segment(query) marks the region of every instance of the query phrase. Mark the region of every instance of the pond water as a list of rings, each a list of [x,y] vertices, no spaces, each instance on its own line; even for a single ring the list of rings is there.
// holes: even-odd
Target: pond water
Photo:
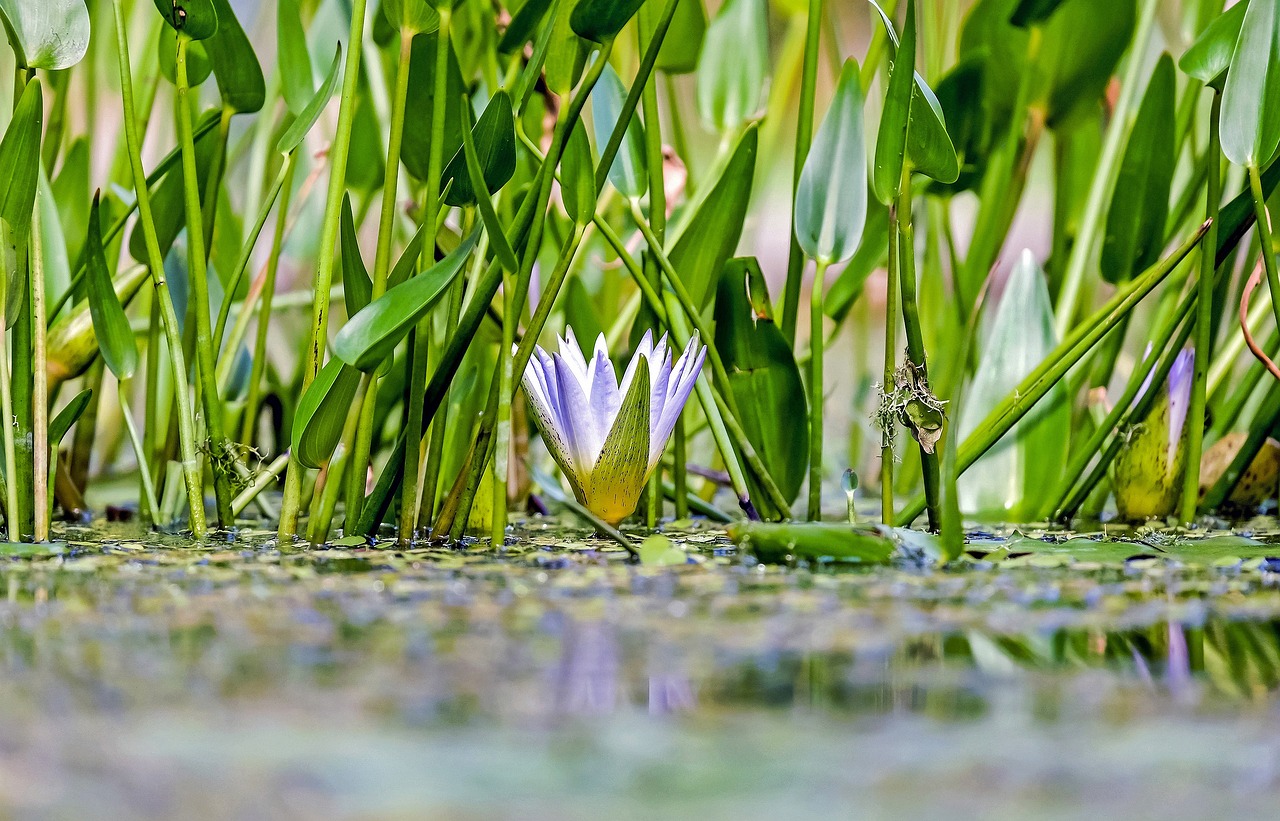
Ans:
[[[63,553],[0,559],[0,801],[14,817],[49,818],[563,819],[718,818],[1273,818],[1280,788],[1280,578],[1266,559],[1190,564],[1167,558],[1075,563],[970,561],[964,569],[763,567],[740,555],[714,530],[671,534],[692,553],[683,566],[631,565],[617,549],[566,528],[531,524],[508,554],[342,548],[281,554],[253,539],[199,550],[141,541],[138,532],[69,532]]]

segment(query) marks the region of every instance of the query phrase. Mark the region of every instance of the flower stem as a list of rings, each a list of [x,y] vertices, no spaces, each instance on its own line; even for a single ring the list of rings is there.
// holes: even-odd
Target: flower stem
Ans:
[[[1206,153],[1206,219],[1213,221],[1201,249],[1195,325],[1195,344],[1194,377],[1187,418],[1187,457],[1180,517],[1183,524],[1194,521],[1199,496],[1200,468],[1203,445],[1207,391],[1207,378],[1213,343],[1213,290],[1216,270],[1217,224],[1221,191],[1219,156],[1220,149],[1219,116],[1221,104],[1221,93],[1214,91],[1209,122],[1209,143]]]
[[[811,288],[810,337],[809,421],[810,437],[808,501],[807,518],[811,521],[820,521],[823,466],[823,434],[824,362],[823,313],[825,276],[830,263],[828,259],[818,259]]]
[[[1255,165],[1250,165],[1247,170],[1249,184],[1253,199],[1256,216],[1256,228],[1265,272],[1271,297],[1271,305],[1278,329],[1280,327],[1280,275],[1277,271],[1275,248],[1273,243],[1272,226],[1261,184],[1259,168]]]
[[[882,395],[886,397],[894,390],[895,383],[898,311],[898,300],[900,294],[898,208],[896,202],[890,205],[886,286],[884,361]],[[881,495],[882,523],[891,528],[894,524],[894,436],[896,421],[890,413],[883,413],[879,421],[882,425],[881,464]]]
[[[118,382],[118,396],[125,427],[137,460],[148,514],[152,523],[161,521],[155,488],[145,449],[139,436],[128,400],[130,383],[128,379]]]
[[[169,354],[175,398],[182,466],[190,513],[190,525],[195,539],[203,540],[207,534],[203,497],[203,482],[196,450],[195,422],[186,380],[187,371],[178,323],[166,279],[152,211],[146,176],[143,170],[140,152],[141,143],[135,109],[125,26],[119,0],[114,3],[118,55],[124,113],[123,119],[129,161],[133,178],[139,216],[148,256],[148,262]]]
[[[345,177],[358,89],[365,15],[367,0],[352,0],[351,17],[337,129],[330,150],[330,173],[326,204],[319,245],[320,252],[313,282],[313,310],[309,341],[306,351],[301,389],[304,393],[320,370],[326,343],[332,278],[335,262],[335,249],[340,223],[342,199],[346,184]],[[302,466],[292,454],[287,471],[278,529],[278,539],[282,546],[288,547],[296,535],[302,485]]]
[[[229,471],[236,457],[223,432],[222,406],[219,401],[216,380],[216,359],[209,313],[209,303],[204,234],[196,162],[187,67],[190,38],[180,32],[177,41],[175,109],[177,113],[177,129],[182,152],[182,164],[185,213],[187,222],[188,278],[195,316],[198,392],[202,397],[213,478],[218,522],[224,527],[234,525]]]
[[[30,253],[32,325],[32,419],[33,453],[32,471],[33,483],[33,537],[35,542],[44,542],[49,540],[51,511],[49,492],[48,394],[45,306],[45,283],[42,242],[41,208],[38,197],[32,217]]]

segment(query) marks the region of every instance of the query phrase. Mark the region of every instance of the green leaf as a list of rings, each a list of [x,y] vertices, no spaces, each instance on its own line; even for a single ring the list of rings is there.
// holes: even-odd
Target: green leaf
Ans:
[[[905,158],[908,127],[911,116],[911,105],[914,92],[914,66],[916,43],[915,0],[908,0],[903,36],[890,72],[886,98],[878,129],[872,178],[872,188],[879,202],[888,204],[897,198],[901,186],[902,170]]]
[[[50,422],[48,430],[48,440],[51,448],[56,449],[72,426],[77,422],[88,406],[93,393],[92,389],[87,388],[82,390],[66,404]]]
[[[297,0],[277,0],[277,63],[282,95],[290,112],[300,117],[314,95],[314,84],[313,71],[306,33],[302,24]]]
[[[116,295],[101,238],[100,210],[99,197],[95,195],[90,214],[89,231],[86,243],[86,288],[93,326],[103,360],[110,371],[120,380],[130,379],[136,371],[138,359],[135,337],[127,317]]]
[[[361,378],[361,372],[337,359],[331,359],[320,371],[302,396],[295,411],[291,445],[293,454],[304,467],[315,469],[321,467],[332,455],[340,439],[347,415],[354,402]]]
[[[503,226],[497,216],[485,178],[485,171],[471,135],[472,131],[463,128],[463,147],[468,175],[468,183],[472,189],[477,206],[496,257],[508,272],[516,272],[519,268],[520,264],[506,236]],[[469,117],[470,107],[469,102],[464,97],[461,102],[464,115]],[[505,107],[510,118],[510,105],[508,101]],[[501,97],[506,98],[505,92],[498,92]],[[514,146],[511,164],[514,165]],[[447,186],[444,195],[449,196]]]
[[[1236,165],[1259,168],[1273,156],[1280,145],[1280,49],[1280,0],[1253,0],[1248,6],[1232,58],[1223,93],[1220,123],[1222,151]]]
[[[176,68],[177,34],[172,28],[162,27],[158,32],[157,54],[160,73],[170,85],[176,85],[177,81]],[[212,72],[213,67],[204,43],[200,41],[193,41],[187,47],[187,65],[188,83],[191,88],[196,88],[205,82]]]
[[[583,124],[580,119],[571,130],[561,162],[561,195],[568,215],[578,226],[587,226],[594,217],[597,199],[594,181],[595,171],[590,144]]]
[[[388,277],[388,288],[393,288],[407,280],[413,272],[421,255],[426,233],[426,225],[421,225],[404,249],[394,265]]]
[[[1021,522],[1032,516],[1045,488],[1054,486],[1066,461],[1070,427],[1070,410],[1064,386],[1058,385],[968,470],[957,478],[961,505],[966,514],[994,520]],[[1057,347],[1053,316],[1045,276],[1029,251],[1025,251],[1011,273],[988,328],[978,367],[964,401],[957,433],[957,441],[964,441],[997,405]]]
[[[854,254],[862,235],[867,209],[867,184],[866,151],[863,130],[863,99],[857,62],[851,58],[844,65],[829,109],[818,129],[804,165],[796,193],[794,230],[799,245],[809,257],[829,263],[843,262]]]
[[[68,259],[78,259],[83,239],[87,232],[90,191],[89,183],[91,162],[88,137],[84,136],[74,140],[64,155],[57,174],[51,183],[51,200],[56,206],[66,241],[65,252]]]
[[[412,118],[404,130],[402,148],[402,160],[408,172],[421,181],[427,179],[435,92],[434,75],[439,34],[422,34],[413,38],[407,96],[407,111],[412,112]],[[461,146],[462,124],[456,102],[465,92],[465,86],[454,49],[451,45],[447,60],[443,133],[444,156],[452,156]]]
[[[971,55],[953,67],[937,85],[938,108],[943,112],[948,136],[956,152],[958,172],[956,182],[945,190],[956,192],[967,190],[979,180],[985,170],[991,137],[984,101],[984,61]]]
[[[1245,0],[1234,5],[1216,17],[1201,33],[1179,60],[1179,67],[1184,73],[1220,90],[1226,75],[1249,3]]]
[[[645,538],[638,549],[638,557],[642,566],[676,566],[688,563],[689,555],[683,550],[679,548],[666,536],[656,534]]]
[[[648,189],[648,180],[645,158],[645,137],[639,118],[633,116],[629,123],[621,145],[608,174],[609,180],[619,192],[629,199],[639,199]],[[603,147],[607,144],[621,115],[628,90],[611,66],[605,66],[592,95],[593,123],[597,144]]]
[[[183,173],[179,165],[170,169],[152,192],[154,223],[161,254],[166,256],[185,224]],[[197,180],[203,192],[219,145],[216,129],[195,139]],[[140,263],[147,264],[148,258],[143,230],[140,224],[135,223],[129,238],[128,250],[131,256]]]
[[[372,282],[363,261],[358,244],[349,194],[344,194],[340,228],[340,255],[345,305],[348,317],[354,316],[372,301]]]
[[[57,299],[71,287],[71,273],[64,230],[51,187],[42,168],[37,191],[36,208],[40,209],[41,249],[41,257],[43,264],[45,295],[48,300]],[[50,316],[49,322],[57,317]]]
[[[682,279],[698,308],[705,306],[711,295],[721,267],[734,253],[740,240],[751,197],[758,142],[758,128],[753,125],[743,133],[722,173],[703,199],[696,204],[690,215],[669,234],[669,260]]]
[[[764,563],[784,563],[793,559],[818,560],[830,560],[842,562],[882,564],[888,562],[898,549],[896,543],[879,528],[856,526],[838,523],[770,523],[739,521],[730,524],[727,529],[729,536],[739,548]]]
[[[915,171],[943,184],[952,184],[958,179],[960,170],[957,153],[947,129],[942,108],[936,96],[920,75],[916,72],[911,109],[911,122],[907,136],[907,153]]]
[[[707,30],[708,19],[703,0],[679,0],[666,35],[659,49],[655,67],[669,74],[686,74],[695,71]],[[648,0],[656,7],[655,14],[663,5],[665,0]]]
[[[0,0],[0,11],[18,66],[32,69],[56,70],[69,68],[79,63],[86,53],[90,37],[90,17],[84,0]]]
[[[1122,159],[1107,219],[1100,263],[1103,277],[1114,284],[1126,281],[1136,272],[1144,270],[1157,260],[1164,245],[1164,231],[1172,182],[1176,165],[1175,131],[1176,127],[1175,73],[1172,58],[1165,54],[1157,63],[1138,111]]]
[[[634,511],[648,474],[648,457],[650,446],[650,377],[648,359],[642,356],[637,363],[628,392],[623,398],[619,411],[604,441],[600,455],[588,476],[582,477],[583,505],[610,524],[615,524]]]
[[[429,269],[392,288],[349,320],[334,339],[333,348],[337,358],[363,371],[370,372],[377,368],[444,292],[452,281],[461,271],[479,236],[477,230],[464,240],[459,247]]]
[[[514,118],[510,96],[500,89],[491,99],[470,133],[483,173],[483,184],[490,194],[497,192],[509,181],[514,173],[516,160]],[[458,207],[476,204],[477,195],[469,174],[464,149],[460,147],[444,169],[441,178],[441,191],[445,192],[443,202],[450,206]],[[460,116],[469,116],[470,108],[460,111]],[[464,127],[459,129],[459,137],[468,130]]]
[[[43,99],[40,80],[34,77],[26,85],[3,137],[0,141],[0,180],[5,180],[0,192],[0,215],[15,235],[19,244],[26,237],[31,223],[36,191],[40,173],[40,155],[43,118]]]
[[[156,8],[160,13],[169,27],[186,35],[196,41],[208,39],[216,33],[219,25],[218,15],[213,0],[153,0]]]
[[[585,39],[597,42],[603,42],[612,38],[622,29],[643,4],[644,0],[578,0],[570,18],[570,24],[575,33]]]
[[[1051,16],[1063,0],[1020,0],[1010,19],[1010,23],[1014,26],[1022,28],[1042,23]]]
[[[571,26],[571,16],[577,0],[560,0],[551,23],[550,45],[545,60],[545,74],[547,87],[560,98],[565,98],[576,84],[584,67],[590,44],[578,36]]]
[[[261,110],[265,102],[265,83],[261,66],[250,42],[235,16],[228,0],[212,0],[219,20],[218,31],[205,44],[224,105],[239,113],[252,113]]]
[[[841,271],[829,288],[824,301],[824,312],[835,321],[842,321],[860,294],[867,279],[886,257],[889,222],[889,209],[867,195],[868,212],[860,244],[857,251]]]
[[[727,0],[708,27],[696,75],[698,108],[701,119],[711,129],[721,133],[733,131],[759,113],[763,90],[767,83],[769,59],[767,6],[765,0]]]
[[[434,32],[439,29],[440,18],[435,8],[424,0],[382,0],[381,10],[392,27],[398,30],[408,30],[415,34]]]
[[[276,149],[280,154],[289,154],[300,144],[310,130],[318,120],[337,86],[341,68],[341,44],[339,44],[327,75],[320,87],[311,97],[296,118],[285,131],[277,142]]]
[[[527,0],[519,9],[512,18],[498,44],[498,52],[505,54],[509,54],[520,49],[534,36],[539,24],[552,4],[552,0]]]
[[[772,320],[753,307],[753,303],[769,304],[768,294],[763,292],[763,275],[755,258],[735,258],[724,264],[717,290],[715,309],[715,344],[722,358],[741,416],[740,420],[746,436],[784,497],[793,503],[806,476],[809,433],[804,385],[792,349]],[[790,511],[766,509],[768,497],[750,480],[751,495],[765,518],[785,518]]]

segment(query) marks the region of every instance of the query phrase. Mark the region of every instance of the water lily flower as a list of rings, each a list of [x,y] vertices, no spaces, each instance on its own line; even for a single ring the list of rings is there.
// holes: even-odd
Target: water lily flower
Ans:
[[[588,364],[570,328],[559,342],[559,352],[550,355],[538,346],[523,375],[523,384],[545,444],[569,481],[579,502],[609,524],[615,524],[633,512],[649,475],[657,465],[678,418],[695,385],[707,352],[695,334],[675,363],[665,333],[656,345],[647,331],[619,382],[609,357],[604,336],[599,336]]]

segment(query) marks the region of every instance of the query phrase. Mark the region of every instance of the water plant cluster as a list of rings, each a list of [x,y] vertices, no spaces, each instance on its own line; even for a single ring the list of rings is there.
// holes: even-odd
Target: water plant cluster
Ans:
[[[202,538],[248,519],[272,521],[282,544],[393,535],[401,542],[485,533],[502,545],[512,510],[562,505],[631,547],[615,526],[626,517],[819,521],[842,476],[852,518],[855,498],[878,497],[880,523],[940,531],[943,557],[960,555],[964,519],[1065,522],[1100,515],[1194,523],[1200,516],[1258,509],[1280,487],[1280,445],[1268,437],[1280,419],[1280,285],[1269,206],[1280,172],[1280,0],[886,0],[380,0],[0,0],[15,77],[0,154],[0,264],[4,519],[10,541],[48,541],[56,517],[83,515],[92,499],[126,499],[146,524]],[[1038,253],[1018,220],[1047,196]],[[766,237],[784,249],[771,257],[739,255]]]

